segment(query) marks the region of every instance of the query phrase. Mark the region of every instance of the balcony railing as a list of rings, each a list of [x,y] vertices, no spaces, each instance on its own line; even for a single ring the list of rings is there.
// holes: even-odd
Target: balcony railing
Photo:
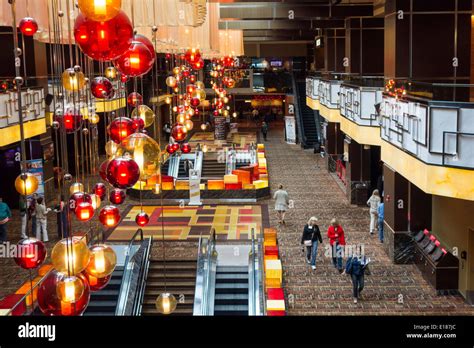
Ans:
[[[39,87],[37,88],[29,88],[21,91],[22,99],[22,107],[23,121],[25,122],[43,118],[45,117],[44,89]],[[16,91],[10,91],[0,95],[0,128],[3,128],[18,124],[19,122],[18,95]]]
[[[472,126],[474,122],[474,103],[468,102],[472,93],[474,101],[474,85],[418,82],[396,80],[397,88],[403,87],[404,95],[396,95],[384,92],[384,79],[378,76],[367,76],[341,75],[330,81],[323,74],[307,77],[306,93],[309,98],[320,101],[321,105],[334,109],[339,109],[342,116],[361,126],[380,126],[380,138],[400,148],[428,164],[469,169],[474,169],[474,135]]]
[[[472,133],[472,124],[474,124],[474,103],[462,103],[443,101],[433,101],[410,97],[398,98],[384,94],[381,106],[381,138],[413,155],[425,163],[429,164],[470,169],[474,169],[474,137]]]

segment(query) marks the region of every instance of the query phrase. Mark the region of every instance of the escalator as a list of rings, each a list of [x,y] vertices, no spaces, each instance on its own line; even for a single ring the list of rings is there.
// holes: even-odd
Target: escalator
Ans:
[[[217,266],[216,273],[216,279],[214,301],[214,316],[225,315],[248,315],[249,306],[248,308],[249,297],[248,293],[249,289],[249,277],[248,266]]]
[[[253,316],[264,315],[265,311],[264,291],[263,256],[263,243],[260,237],[249,240],[243,240],[238,243],[226,241],[220,241],[216,244],[215,233],[211,233],[210,238],[201,238],[199,244],[199,250],[197,266],[196,285],[193,313],[198,316]]]
[[[115,314],[119,296],[122,281],[124,270],[124,266],[117,266],[112,274],[112,276],[108,284],[105,288],[100,291],[91,293],[89,305],[83,315],[86,316],[114,316]]]
[[[216,159],[203,158],[203,165],[201,178],[206,179],[221,179],[224,177],[226,170],[226,163],[224,162],[220,162]]]
[[[151,260],[150,262],[143,301],[142,310],[142,315],[162,315],[155,309],[155,303],[158,296],[165,291],[165,273],[166,275],[166,292],[172,293],[178,301],[178,305],[176,309],[171,315],[193,315],[193,306],[196,277],[196,262],[193,260],[170,260],[165,263],[161,260]]]
[[[298,106],[300,117],[299,119],[302,125],[303,136],[301,140],[302,146],[305,148],[312,148],[318,141],[318,133],[316,121],[315,117],[314,112],[311,108],[306,105],[306,84],[305,80],[300,80],[296,82]]]

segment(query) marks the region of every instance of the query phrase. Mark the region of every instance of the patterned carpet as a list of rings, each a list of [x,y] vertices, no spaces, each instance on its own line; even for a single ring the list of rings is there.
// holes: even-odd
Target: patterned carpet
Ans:
[[[149,215],[150,221],[143,229],[145,236],[152,236],[157,239],[161,239],[162,235],[162,224],[164,227],[165,240],[198,240],[201,234],[204,236],[208,236],[214,227],[217,239],[232,240],[245,239],[249,239],[252,227],[255,231],[260,231],[263,223],[268,219],[267,207],[259,205],[204,205],[199,207],[194,207],[164,206],[163,209],[158,206],[143,206],[143,211]],[[135,217],[140,211],[140,206],[132,206],[123,219],[120,225],[109,235],[108,240],[113,241],[125,241],[130,239],[137,230],[137,226],[135,222]]]
[[[287,226],[279,227],[278,237],[284,274],[284,290],[290,315],[474,315],[474,308],[466,304],[461,296],[437,296],[435,291],[422,277],[415,265],[394,265],[387,256],[376,236],[369,236],[369,209],[350,205],[339,186],[326,170],[322,159],[310,150],[302,150],[299,145],[289,145],[285,143],[283,131],[271,129],[266,146],[272,193],[281,182],[294,202],[294,208],[289,210],[287,217]],[[348,276],[339,274],[331,263],[331,259],[325,255],[325,247],[329,244],[326,233],[330,220],[334,217],[338,218],[346,232],[346,244],[355,245],[364,244],[366,253],[373,261],[371,268],[372,275],[366,277],[362,300],[357,304],[352,303],[351,282]],[[313,271],[305,261],[300,243],[303,226],[311,216],[316,216],[323,235],[323,244],[318,251],[317,269]],[[274,202],[269,199],[270,221],[271,226],[278,227],[276,216],[273,210]]]

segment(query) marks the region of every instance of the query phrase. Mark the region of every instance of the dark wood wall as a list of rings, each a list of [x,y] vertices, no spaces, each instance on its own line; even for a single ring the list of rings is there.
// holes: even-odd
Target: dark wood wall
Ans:
[[[345,29],[327,29],[324,34],[325,56],[325,71],[344,72],[345,68],[343,64],[345,55]]]
[[[345,72],[363,75],[382,75],[384,71],[384,18],[350,18],[346,20],[346,28],[345,33],[346,37],[345,44],[345,48],[346,56],[349,60],[349,64]]]
[[[409,78],[415,80],[456,82],[467,83],[470,79],[471,53],[471,30],[472,0],[387,0],[385,18],[385,51],[384,68],[386,77]],[[456,56],[458,60],[458,67],[453,67],[453,60]]]

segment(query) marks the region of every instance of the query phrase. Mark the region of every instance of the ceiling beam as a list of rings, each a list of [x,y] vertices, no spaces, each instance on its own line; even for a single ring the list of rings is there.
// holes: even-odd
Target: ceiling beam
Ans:
[[[286,30],[315,30],[319,28],[344,28],[344,20],[340,19],[336,19],[306,20],[307,21],[284,20],[278,19],[280,20],[241,20],[219,21],[219,29],[223,30],[227,29],[248,30],[273,30],[277,29]]]
[[[256,20],[285,19],[304,20],[319,18],[329,18],[362,17],[373,15],[373,5],[369,4],[353,4],[332,6],[317,4],[301,4],[279,3],[274,2],[270,3],[265,3],[254,2],[250,3],[242,3],[220,4],[220,16],[221,20]]]

